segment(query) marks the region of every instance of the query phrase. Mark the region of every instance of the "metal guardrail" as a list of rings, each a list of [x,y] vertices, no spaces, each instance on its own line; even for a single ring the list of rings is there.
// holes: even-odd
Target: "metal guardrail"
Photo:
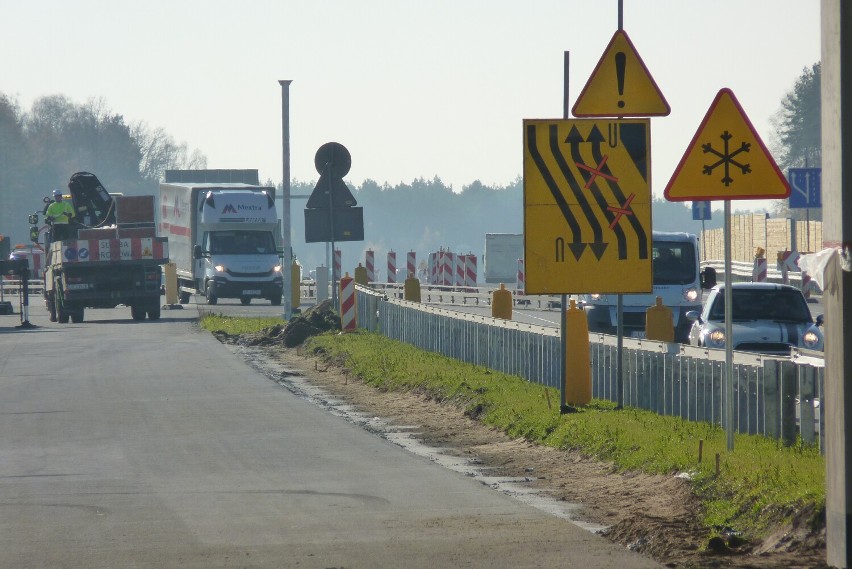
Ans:
[[[22,282],[18,279],[2,279],[0,282],[0,286],[5,297],[7,295],[17,297],[22,288]],[[28,287],[28,291],[30,295],[37,294],[42,294],[44,286],[43,280],[39,279],[32,279],[27,281]]]
[[[557,328],[531,325],[424,305],[388,297],[384,294],[356,286],[358,326],[451,358],[514,375],[548,387],[560,388],[560,332]],[[817,354],[789,358],[734,352],[734,427],[737,432],[764,435],[791,444],[799,437],[824,449],[825,419],[818,406],[824,394],[824,372]],[[623,338],[623,404],[694,421],[705,421],[725,427],[723,399],[724,351],[660,342]],[[618,379],[616,375],[617,339],[613,336],[592,333],[590,340],[593,397],[617,401]]]

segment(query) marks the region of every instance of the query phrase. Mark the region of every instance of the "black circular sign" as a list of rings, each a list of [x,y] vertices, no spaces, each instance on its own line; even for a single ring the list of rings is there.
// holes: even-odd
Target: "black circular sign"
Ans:
[[[351,167],[351,156],[348,150],[341,144],[334,142],[330,142],[321,146],[315,154],[315,167],[320,176],[327,173],[335,178],[342,179],[349,171]]]

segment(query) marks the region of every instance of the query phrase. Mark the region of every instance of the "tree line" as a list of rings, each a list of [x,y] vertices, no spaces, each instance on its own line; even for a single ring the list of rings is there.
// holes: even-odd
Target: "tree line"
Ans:
[[[133,195],[156,194],[165,170],[207,168],[205,154],[177,141],[162,128],[155,128],[142,121],[131,123],[98,98],[79,104],[62,95],[40,97],[26,111],[10,96],[0,93],[0,234],[10,235],[15,243],[27,239],[26,215],[40,208],[41,200],[54,188],[65,188],[71,173],[88,170],[98,176],[109,191]],[[364,210],[365,242],[340,243],[346,271],[363,261],[366,248],[377,252],[377,263],[383,270],[386,251],[396,250],[399,267],[410,249],[421,257],[440,248],[483,255],[485,233],[523,233],[523,180],[519,177],[504,186],[487,186],[476,180],[457,191],[437,177],[394,185],[368,180],[350,189]],[[820,63],[804,69],[792,88],[782,99],[780,109],[773,117],[774,130],[769,145],[783,173],[791,167],[820,165]],[[654,230],[700,232],[701,222],[693,221],[690,206],[657,199],[651,204]],[[327,263],[327,248],[322,244],[304,244],[303,200],[291,202],[292,242],[295,254],[308,269]],[[316,182],[292,181],[292,195],[309,195]],[[796,217],[804,212],[786,209],[786,200],[779,200],[774,209],[775,216]],[[721,226],[721,215],[704,225],[708,228]],[[811,210],[810,219],[818,219],[819,211]]]

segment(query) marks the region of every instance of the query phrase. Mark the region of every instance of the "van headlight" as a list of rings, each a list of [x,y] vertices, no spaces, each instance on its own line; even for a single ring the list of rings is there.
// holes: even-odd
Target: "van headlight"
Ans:
[[[219,265],[215,265],[214,268],[217,272],[225,272],[225,268],[224,265],[218,264]]]
[[[589,295],[592,300],[594,301],[598,301],[605,300],[605,296],[597,293],[595,293]]]
[[[683,292],[683,298],[688,302],[693,302],[697,300],[699,295],[698,290],[694,288],[691,288]]]
[[[725,342],[725,335],[723,331],[718,329],[715,329],[709,333],[707,337],[709,342],[710,343],[716,346],[724,346]]]
[[[812,348],[820,343],[820,339],[819,335],[813,330],[808,330],[802,337],[803,342],[805,347]]]
[[[279,263],[278,265],[276,265],[272,268],[273,272],[279,273],[280,272],[281,272],[282,267]]]

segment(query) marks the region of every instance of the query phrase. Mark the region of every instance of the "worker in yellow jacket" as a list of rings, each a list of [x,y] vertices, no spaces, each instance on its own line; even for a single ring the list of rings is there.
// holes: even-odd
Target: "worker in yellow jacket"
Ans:
[[[54,202],[49,205],[45,213],[47,221],[52,222],[52,228],[51,241],[60,241],[70,237],[69,225],[71,220],[75,215],[73,205],[69,202],[63,200],[62,190],[57,189],[53,191]]]

